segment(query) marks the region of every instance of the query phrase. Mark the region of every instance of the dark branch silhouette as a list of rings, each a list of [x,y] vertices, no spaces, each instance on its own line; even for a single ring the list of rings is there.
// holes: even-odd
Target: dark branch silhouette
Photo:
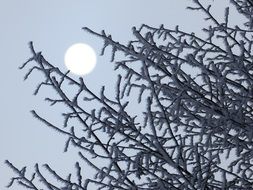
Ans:
[[[64,190],[87,190],[92,183],[99,189],[123,189],[128,190],[147,189],[151,190],[184,189],[204,190],[219,189],[253,189],[253,86],[253,59],[252,48],[253,4],[251,0],[231,0],[231,3],[247,21],[239,26],[230,26],[230,7],[224,10],[225,15],[223,20],[215,18],[211,10],[212,6],[206,6],[198,0],[194,0],[194,5],[187,9],[203,11],[206,20],[210,22],[210,26],[203,29],[206,38],[180,30],[178,26],[174,29],[166,29],[162,24],[158,29],[144,24],[138,29],[133,27],[134,40],[125,45],[113,40],[111,36],[104,32],[98,33],[84,26],[83,30],[103,40],[104,44],[101,55],[103,55],[107,47],[112,47],[112,55],[111,60],[115,65],[115,71],[121,71],[116,82],[115,98],[110,98],[105,95],[106,89],[104,86],[99,93],[93,92],[87,87],[82,78],[78,80],[70,77],[68,72],[64,73],[50,63],[43,57],[42,53],[35,50],[32,42],[28,43],[33,56],[19,68],[23,69],[31,66],[24,78],[26,79],[34,72],[44,73],[45,80],[40,82],[33,94],[38,94],[40,89],[51,87],[58,95],[57,99],[49,97],[45,99],[52,105],[65,103],[66,109],[63,115],[63,126],[58,126],[38,114],[35,110],[30,111],[34,117],[56,131],[67,136],[64,150],[68,151],[69,146],[74,146],[79,150],[78,155],[83,162],[87,163],[96,171],[96,175],[88,179],[83,178],[84,169],[79,161],[75,163],[76,172],[63,179],[48,163],[40,167],[36,165],[33,177],[27,177],[26,168],[18,169],[10,161],[6,161],[7,165],[16,173],[18,177],[13,177],[8,187],[17,182],[28,189],[41,189]],[[129,106],[135,98],[143,109],[137,115],[129,111]],[[93,110],[87,110],[82,105],[86,102],[92,102],[95,106]],[[67,84],[77,92],[72,97],[64,88]],[[96,165],[98,160],[103,160],[106,164],[103,168]],[[114,56],[118,53],[124,55],[124,59],[118,60]],[[78,121],[79,125],[73,126],[68,124],[70,120]],[[42,174],[41,170],[49,172],[53,178]],[[93,159],[88,159],[87,155],[92,156]]]

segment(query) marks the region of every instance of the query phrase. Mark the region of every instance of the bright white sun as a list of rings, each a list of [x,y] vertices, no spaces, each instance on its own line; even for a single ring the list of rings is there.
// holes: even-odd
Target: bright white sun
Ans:
[[[68,48],[65,54],[64,60],[67,68],[71,72],[77,75],[85,75],[91,72],[94,68],[96,64],[96,56],[95,52],[89,45],[82,43],[76,43]]]

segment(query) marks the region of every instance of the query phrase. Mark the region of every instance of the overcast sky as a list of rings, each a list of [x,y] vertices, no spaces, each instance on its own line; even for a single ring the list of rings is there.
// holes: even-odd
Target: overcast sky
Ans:
[[[177,25],[189,32],[192,31],[200,31],[204,24],[201,14],[189,11],[184,8],[192,1],[184,0],[159,0],[155,1],[147,0],[127,0],[123,1],[115,0],[93,0],[91,1],[85,0],[0,0],[0,16],[1,30],[0,41],[1,69],[0,79],[1,85],[0,104],[0,189],[4,190],[10,178],[14,175],[12,171],[4,165],[3,161],[7,159],[20,168],[26,165],[32,170],[36,161],[40,164],[49,163],[57,169],[64,171],[73,166],[75,162],[75,156],[70,153],[63,154],[63,150],[65,139],[67,138],[51,130],[33,118],[29,111],[33,109],[37,110],[41,115],[53,119],[57,111],[60,112],[60,108],[51,110],[43,100],[47,92],[43,90],[41,95],[37,96],[32,96],[33,92],[41,77],[35,73],[31,75],[31,79],[23,83],[23,77],[26,72],[17,68],[31,56],[30,52],[28,48],[28,42],[32,40],[37,51],[42,51],[44,57],[54,65],[66,71],[63,61],[65,51],[71,45],[78,42],[82,42],[90,44],[95,50],[98,55],[102,46],[102,40],[82,31],[81,28],[85,26],[99,32],[103,29],[108,33],[111,33],[115,40],[125,43],[132,38],[131,28],[134,26],[138,27],[143,23],[157,27],[163,24],[168,28],[173,28]],[[112,85],[114,80],[112,73],[113,71],[113,65],[109,61],[109,52],[107,56],[97,58],[97,66],[92,73],[84,77],[86,84],[97,91],[101,85]]]

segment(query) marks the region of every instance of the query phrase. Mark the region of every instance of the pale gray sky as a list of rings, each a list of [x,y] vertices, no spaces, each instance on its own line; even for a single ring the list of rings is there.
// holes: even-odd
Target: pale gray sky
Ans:
[[[174,28],[175,25],[179,25],[184,29],[188,31],[199,31],[203,26],[204,22],[200,13],[196,13],[185,9],[187,4],[191,4],[191,1],[185,0],[159,0],[155,1],[147,0],[129,0],[125,1],[113,0],[108,0],[104,1],[98,0],[21,0],[0,0],[0,13],[1,33],[0,37],[1,67],[0,81],[2,85],[0,97],[0,189],[4,190],[10,178],[14,175],[12,171],[3,164],[4,160],[8,159],[18,167],[27,166],[32,170],[36,161],[40,164],[49,163],[57,169],[67,172],[68,168],[71,168],[75,162],[75,156],[70,153],[63,154],[63,149],[66,138],[51,130],[33,118],[29,111],[33,109],[37,110],[41,115],[51,119],[56,118],[57,112],[55,108],[51,109],[43,100],[47,91],[42,91],[41,95],[37,96],[31,95],[42,76],[34,74],[31,77],[27,82],[23,82],[24,71],[17,70],[19,66],[31,56],[27,43],[33,41],[37,51],[41,51],[46,59],[61,69],[66,70],[63,61],[64,53],[67,48],[74,43],[83,42],[90,44],[99,54],[102,46],[102,40],[83,32],[81,28],[85,26],[99,32],[104,28],[107,33],[111,33],[114,39],[123,43],[132,38],[131,30],[132,26],[138,27],[143,23],[157,27],[163,24],[169,28]],[[98,61],[97,66],[91,74],[87,75],[84,79],[89,87],[99,90],[101,85],[112,85],[113,78],[112,71],[113,65],[109,61],[110,52],[108,56],[98,57]]]

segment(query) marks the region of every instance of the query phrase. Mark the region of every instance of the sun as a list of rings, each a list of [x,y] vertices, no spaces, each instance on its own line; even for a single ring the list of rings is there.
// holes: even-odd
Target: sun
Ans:
[[[89,74],[95,67],[96,65],[96,54],[92,47],[86,44],[82,43],[77,43],[72,45],[67,49],[67,50],[65,54],[64,61],[66,66],[68,70],[74,74],[82,76],[83,75]]]

